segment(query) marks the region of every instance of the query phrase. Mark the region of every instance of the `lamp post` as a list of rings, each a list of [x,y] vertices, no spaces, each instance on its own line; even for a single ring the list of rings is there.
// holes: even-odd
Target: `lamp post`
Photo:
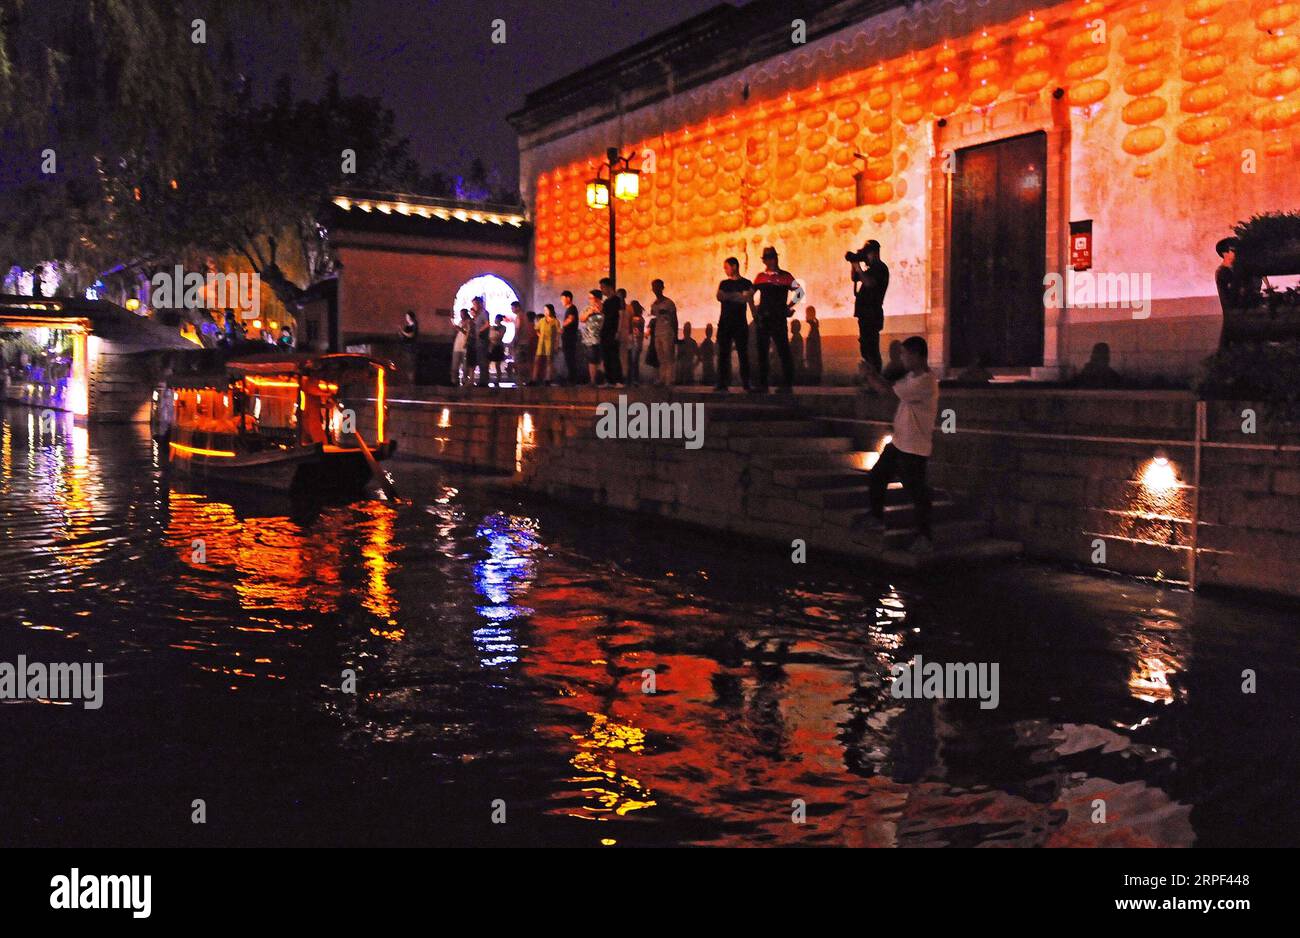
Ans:
[[[598,171],[597,177],[587,184],[586,193],[588,207],[594,210],[607,209],[609,216],[609,277],[617,287],[616,272],[616,221],[615,200],[632,201],[639,196],[639,171],[630,167],[631,155],[623,156],[616,147],[607,148],[606,162]]]

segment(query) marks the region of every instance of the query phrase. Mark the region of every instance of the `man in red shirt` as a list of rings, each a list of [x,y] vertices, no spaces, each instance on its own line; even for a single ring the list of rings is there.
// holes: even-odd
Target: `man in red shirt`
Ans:
[[[779,390],[788,393],[792,386],[794,369],[786,323],[787,318],[793,315],[795,305],[804,293],[792,275],[779,267],[779,259],[775,249],[768,245],[761,254],[766,269],[754,278],[753,285],[758,301],[751,294],[750,305],[757,334],[758,384],[755,390],[762,393],[767,391],[769,380],[769,344],[774,343],[782,366],[783,380]],[[795,297],[792,301],[790,295],[793,290]]]

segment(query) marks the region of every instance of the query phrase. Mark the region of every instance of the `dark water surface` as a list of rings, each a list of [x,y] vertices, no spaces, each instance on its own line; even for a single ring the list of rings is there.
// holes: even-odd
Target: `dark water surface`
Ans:
[[[138,428],[39,428],[30,412],[14,407],[0,423],[0,661],[102,662],[106,677],[102,710],[32,701],[0,701],[0,844],[358,844],[1295,845],[1300,829],[1297,797],[1298,624],[1295,610],[1020,564],[919,579],[834,565],[812,553],[804,566],[780,550],[527,499],[433,467],[397,466],[404,504],[371,500],[292,517],[284,499],[169,487],[151,440]],[[999,663],[1000,706],[982,711],[975,700],[896,700],[888,695],[888,667],[919,653],[925,660]],[[1241,693],[1243,668],[1258,674],[1258,694]],[[345,668],[357,671],[357,695],[340,692]],[[191,824],[194,799],[204,800],[206,824]],[[807,824],[792,823],[795,799],[806,804]],[[194,540],[202,539],[207,562],[194,562]],[[650,668],[658,693],[642,693]],[[499,798],[507,823],[491,822]]]

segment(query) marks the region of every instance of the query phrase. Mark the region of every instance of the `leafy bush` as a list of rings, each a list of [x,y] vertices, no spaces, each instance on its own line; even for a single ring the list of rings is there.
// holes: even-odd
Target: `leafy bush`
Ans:
[[[1221,349],[1203,363],[1203,371],[1196,385],[1197,392],[1203,399],[1244,400],[1277,403],[1288,421],[1300,418],[1300,351],[1300,338],[1282,342],[1240,342]]]
[[[1244,222],[1238,222],[1233,228],[1238,240],[1238,259],[1251,267],[1259,267],[1272,257],[1278,249],[1288,245],[1300,244],[1300,212],[1279,212],[1256,215]]]

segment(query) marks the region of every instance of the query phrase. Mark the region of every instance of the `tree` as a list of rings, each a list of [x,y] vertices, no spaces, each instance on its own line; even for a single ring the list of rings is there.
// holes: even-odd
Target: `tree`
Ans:
[[[59,257],[73,274],[66,283],[79,286],[99,272],[146,255],[133,250],[130,203],[143,201],[144,194],[169,187],[196,158],[219,144],[223,132],[213,113],[224,109],[234,76],[231,30],[240,17],[258,14],[293,22],[301,34],[305,62],[317,62],[322,46],[336,36],[350,0],[61,0],[57,3],[0,0],[0,257],[0,271]],[[122,184],[129,174],[131,183],[124,198]]]

